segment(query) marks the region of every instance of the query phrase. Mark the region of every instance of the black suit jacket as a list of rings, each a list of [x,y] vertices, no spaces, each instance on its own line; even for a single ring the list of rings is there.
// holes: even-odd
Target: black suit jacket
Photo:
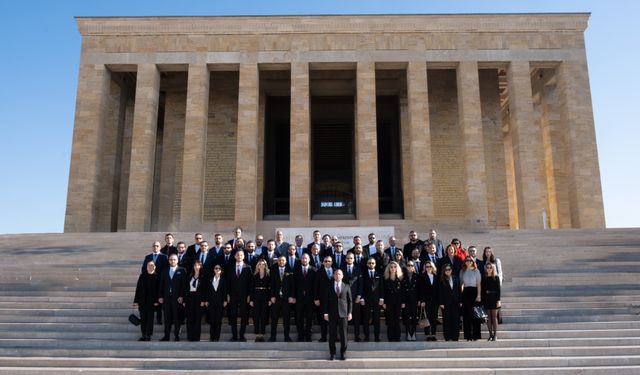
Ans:
[[[317,272],[316,268],[312,266],[307,266],[307,272],[306,277],[302,270],[302,265],[294,271],[294,276],[293,283],[294,291],[293,296],[297,299],[296,304],[305,301],[313,301],[314,297],[315,280]]]
[[[272,298],[277,298],[287,299],[294,296],[294,291],[293,282],[294,276],[292,272],[288,265],[284,267],[284,273],[282,279],[280,277],[279,267],[277,266],[273,267],[270,272],[271,283],[270,290]]]
[[[337,259],[337,252],[334,252],[331,256],[333,263],[333,269],[342,268],[342,266],[346,264],[345,257],[346,259],[346,253],[342,252],[340,254],[340,263],[338,266]]]
[[[333,277],[328,277],[327,272],[323,266],[317,270],[316,274],[315,281],[314,291],[315,299],[321,301],[324,294],[329,284],[333,283]]]
[[[257,263],[261,258],[259,255],[255,254],[255,252],[250,255],[246,250],[244,253],[245,254],[244,261],[245,263],[251,267],[252,272],[254,271],[257,264]]]
[[[328,289],[326,288],[321,305],[323,308],[323,313],[329,315],[329,319],[346,318],[348,314],[352,314],[352,301],[353,299],[351,291],[348,285],[343,282],[340,285],[340,294],[338,295],[335,290],[333,281]]]
[[[370,257],[376,260],[376,270],[381,274],[383,274],[386,267],[391,260],[387,254],[383,252],[384,253],[377,253],[377,252]]]
[[[430,302],[438,303],[438,297],[439,279],[438,275],[434,275],[433,282],[431,282],[427,273],[424,273],[418,276],[418,283],[417,287],[418,289],[418,301],[427,303]]]
[[[271,256],[270,256],[268,252],[266,251],[261,254],[261,257],[267,261],[267,265],[269,268],[276,263],[279,256],[279,253],[276,251],[275,250]]]
[[[158,274],[161,274],[168,265],[168,257],[161,253],[158,254],[155,264],[156,266],[156,271],[154,271]],[[146,267],[148,262],[153,260],[153,254],[148,254],[144,259],[141,270],[142,273],[146,273]]]
[[[176,268],[173,278],[170,277],[170,268],[168,267],[162,272],[159,287],[159,296],[165,299],[165,303],[177,301],[180,297],[184,298],[188,290],[187,287],[187,279],[188,275],[186,269],[179,267]]]
[[[310,254],[310,264],[318,269],[320,269],[322,266],[323,259],[321,255],[319,253],[318,256],[318,261],[317,263],[313,255]]]
[[[201,295],[204,302],[208,302],[210,306],[221,306],[227,300],[228,288],[228,282],[226,276],[221,276],[217,291],[213,287],[212,280],[203,280],[197,288],[202,289]]]
[[[373,279],[369,276],[369,272],[368,270],[363,273],[362,284],[362,297],[368,305],[378,304],[380,299],[384,299],[384,282],[382,277],[380,273],[376,272]]]
[[[173,246],[166,245],[161,248],[160,252],[168,257],[172,254],[177,254],[177,247]]]
[[[452,288],[447,280],[439,281],[438,286],[438,295],[439,305],[446,305],[459,304],[461,301],[461,296],[460,283],[458,277],[452,276],[454,282]]]
[[[235,266],[235,262],[229,265],[227,270],[228,292],[229,297],[231,301],[245,301],[250,294],[252,289],[252,276],[251,269],[248,265],[244,264],[239,277],[236,275]]]
[[[355,300],[357,297],[362,295],[362,273],[360,268],[354,264],[351,275],[349,275],[348,270],[348,266],[345,262],[341,268],[343,272],[343,282],[349,285],[353,299]]]
[[[192,257],[191,257],[185,252],[180,260],[180,256],[181,255],[177,254],[178,258],[178,266],[183,268],[189,273],[193,272],[193,267],[194,261]]]

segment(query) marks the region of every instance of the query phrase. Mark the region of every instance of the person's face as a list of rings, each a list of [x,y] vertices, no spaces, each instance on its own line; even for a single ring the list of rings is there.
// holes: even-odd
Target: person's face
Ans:
[[[469,255],[475,258],[477,254],[477,249],[473,247],[469,248],[468,251]]]
[[[214,270],[215,275],[219,277],[221,275],[222,269],[220,266],[216,266],[215,265]]]
[[[376,236],[372,234],[368,236],[369,243],[372,244],[376,241]]]
[[[335,245],[339,240],[337,236],[332,236],[331,239],[332,244],[334,244]]]
[[[153,274],[155,272],[156,268],[155,264],[153,262],[149,262],[148,264],[147,262],[146,270],[148,274]]]
[[[171,255],[169,259],[169,263],[171,267],[173,267],[177,266],[178,261],[178,257],[175,255]]]
[[[304,266],[308,266],[309,262],[310,262],[310,258],[309,258],[308,254],[303,254],[302,258],[301,259],[301,264]]]
[[[160,251],[160,243],[158,242],[154,242],[152,246],[152,251],[155,253],[159,253]]]
[[[452,243],[456,248],[460,248],[461,247],[461,243],[458,241],[456,241]]]
[[[331,268],[332,264],[332,259],[330,258],[325,258],[323,262],[324,262],[325,269],[326,268]]]
[[[319,254],[320,250],[320,248],[316,245],[315,244],[312,248],[312,254],[315,255]]]
[[[322,239],[325,245],[329,245],[331,242],[331,237],[329,236],[324,236]]]
[[[201,263],[197,262],[195,264],[194,262],[193,269],[194,273],[199,273],[202,267]]]
[[[493,274],[493,271],[494,269],[492,264],[487,264],[485,268],[487,274]]]
[[[490,249],[486,249],[485,252],[486,257],[489,258],[492,254],[492,249],[488,248]]]
[[[235,258],[238,263],[243,261],[244,259],[244,253],[241,251],[240,251],[235,254]]]
[[[354,248],[354,253],[357,255],[361,255],[363,250],[361,245],[359,244],[357,244]]]
[[[396,245],[396,238],[394,237],[390,237],[389,240],[389,245],[395,247]]]
[[[445,268],[444,270],[445,276],[450,277],[451,277],[452,269],[450,268]]]
[[[468,259],[466,260],[465,261],[465,265],[468,267],[472,267],[473,263],[474,263],[473,260]]]
[[[390,264],[389,267],[389,274],[395,277],[397,273],[397,266],[394,264]]]
[[[258,246],[262,246],[262,245],[264,241],[264,239],[262,235],[260,235],[256,237],[256,245]]]
[[[256,268],[260,271],[261,270],[265,270],[266,268],[266,262],[262,261],[261,261],[257,264]]]
[[[274,251],[276,246],[275,242],[271,241],[267,243],[267,247],[268,251],[272,252],[273,251]]]
[[[296,246],[300,247],[301,245],[302,247],[303,241],[303,237],[299,236],[298,235],[295,239]]]
[[[203,236],[201,235],[197,235],[194,237],[195,241],[196,244],[200,244],[203,240]]]
[[[341,282],[343,278],[343,275],[341,270],[337,270],[333,275],[336,282]]]
[[[215,237],[215,244],[218,246],[222,244],[223,240],[222,236],[220,235],[216,236]]]
[[[362,241],[360,237],[354,237],[353,241],[354,245],[358,245],[362,243]]]
[[[165,241],[167,245],[172,245],[174,241],[174,239],[172,235],[169,235],[165,236]]]
[[[455,246],[449,246],[447,250],[447,254],[450,256],[454,256],[456,252],[456,250]]]
[[[336,251],[338,252],[342,252],[343,250],[343,245],[341,243],[337,243],[335,246]]]
[[[384,250],[384,243],[382,242],[377,242],[375,246],[377,251],[380,253],[382,253]]]
[[[409,237],[410,242],[414,242],[417,241],[417,233],[415,232],[410,232]]]
[[[235,244],[238,249],[243,248],[244,246],[244,242],[242,240],[238,239]]]
[[[181,243],[177,247],[178,253],[183,254],[186,250],[186,245]]]
[[[411,261],[407,263],[406,268],[408,273],[415,273],[415,264]]]
[[[234,235],[236,238],[240,238],[242,234],[242,230],[238,229],[234,230]]]
[[[296,252],[296,248],[293,246],[289,246],[288,249],[288,254],[294,256]]]
[[[368,269],[372,270],[375,269],[376,264],[375,260],[371,259],[370,259],[367,261],[367,265]]]
[[[282,242],[284,235],[283,237],[283,232],[279,231],[277,231],[276,234],[276,238],[278,242]]]
[[[246,249],[249,253],[253,253],[254,252],[256,247],[255,243],[249,243],[248,245],[247,243]]]
[[[433,273],[433,268],[431,264],[429,263],[428,262],[425,266],[425,270],[429,273]]]
[[[395,253],[395,257],[396,261],[402,260],[403,256],[403,254],[399,251]]]
[[[281,267],[285,267],[287,262],[285,257],[281,257],[279,258],[278,259],[278,266]]]
[[[202,243],[201,244],[201,249],[204,251],[202,252],[207,252],[209,247],[208,243],[204,242]]]
[[[418,259],[420,254],[420,251],[418,249],[414,249],[412,252],[412,259]]]
[[[435,255],[436,253],[436,245],[434,244],[430,244],[428,247],[428,251],[430,255]]]
[[[227,255],[228,254],[232,252],[232,246],[227,244],[227,245],[224,246],[224,251]]]
[[[431,230],[429,233],[429,237],[431,240],[435,240],[437,236],[437,234],[435,230]]]
[[[318,232],[313,233],[314,239],[316,243],[320,241],[321,237],[321,234]]]
[[[347,255],[345,259],[346,259],[346,263],[349,265],[351,265],[353,264],[355,259],[354,255],[350,253],[350,254]]]

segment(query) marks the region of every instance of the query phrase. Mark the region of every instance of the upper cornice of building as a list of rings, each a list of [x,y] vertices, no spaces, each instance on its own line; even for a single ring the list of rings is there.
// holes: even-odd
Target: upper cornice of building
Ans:
[[[221,35],[250,34],[333,33],[348,33],[467,32],[508,32],[575,31],[584,32],[587,26],[590,13],[507,13],[503,14],[413,14],[391,15],[298,15],[276,16],[160,16],[138,17],[75,17],[78,29],[83,36],[100,35],[159,35],[182,34],[217,34]]]

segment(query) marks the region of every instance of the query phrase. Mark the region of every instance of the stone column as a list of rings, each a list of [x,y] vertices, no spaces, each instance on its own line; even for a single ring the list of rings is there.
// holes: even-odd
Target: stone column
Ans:
[[[357,94],[355,138],[356,142],[355,152],[356,162],[356,193],[357,218],[362,223],[377,223],[379,219],[378,190],[377,133],[376,112],[376,97],[375,64],[371,62],[357,62]]]
[[[543,228],[542,211],[547,208],[546,189],[546,181],[544,173],[544,153],[542,141],[542,135],[539,123],[535,121],[533,109],[532,89],[530,71],[530,65],[528,61],[511,61],[507,74],[508,86],[508,94],[514,165],[518,213],[519,229],[536,229]]]
[[[236,172],[235,219],[238,225],[255,227],[257,216],[256,208],[257,204],[257,155],[259,80],[258,67],[256,63],[240,63],[239,80],[238,113],[236,163]]]
[[[156,142],[159,98],[160,74],[155,64],[138,64],[132,136],[132,143],[126,225],[126,230],[130,232],[150,231]]]
[[[561,122],[566,129],[567,158],[569,167],[569,195],[571,215],[571,223],[574,228],[605,228],[605,222],[598,157],[587,64],[583,51],[582,59],[575,61],[563,61],[557,69],[558,75],[558,87],[560,95],[561,117]]]
[[[98,174],[100,170],[100,160],[103,130],[106,116],[110,82],[110,74],[104,65],[81,64],[79,73],[74,124],[73,143],[71,157],[68,192],[65,220],[65,232],[89,232],[95,229],[97,208]]]
[[[458,111],[462,134],[462,152],[465,165],[465,193],[466,197],[465,210],[466,221],[471,225],[485,227],[488,223],[488,214],[487,191],[485,159],[480,94],[478,66],[476,61],[461,61],[457,70]]]
[[[292,62],[291,67],[291,93],[290,126],[291,151],[290,158],[290,201],[289,218],[291,223],[299,226],[309,222],[310,218],[310,117],[309,84],[309,64],[305,62]]]
[[[412,189],[413,195],[410,195],[411,202],[405,202],[405,206],[411,206],[412,218],[417,221],[432,220],[434,216],[433,205],[431,147],[430,126],[427,76],[427,66],[425,61],[409,61],[407,69],[407,85],[409,132],[409,152],[407,156],[410,160],[410,168],[409,172],[411,186],[405,189]]]
[[[204,191],[204,176],[206,152],[209,96],[210,75],[207,64],[189,64],[188,76],[187,97],[185,121],[182,177],[181,184],[181,197],[179,226],[180,230],[188,230],[202,224]]]

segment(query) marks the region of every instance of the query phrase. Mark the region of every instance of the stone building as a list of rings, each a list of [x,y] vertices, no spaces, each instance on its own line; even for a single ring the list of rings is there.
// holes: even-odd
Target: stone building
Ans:
[[[65,232],[118,231],[186,231],[227,229],[235,225],[266,232],[276,227],[386,225],[402,228],[442,225],[489,228],[604,228],[604,215],[584,39],[589,13],[563,14],[495,14],[220,17],[77,17],[82,44],[65,227]]]

